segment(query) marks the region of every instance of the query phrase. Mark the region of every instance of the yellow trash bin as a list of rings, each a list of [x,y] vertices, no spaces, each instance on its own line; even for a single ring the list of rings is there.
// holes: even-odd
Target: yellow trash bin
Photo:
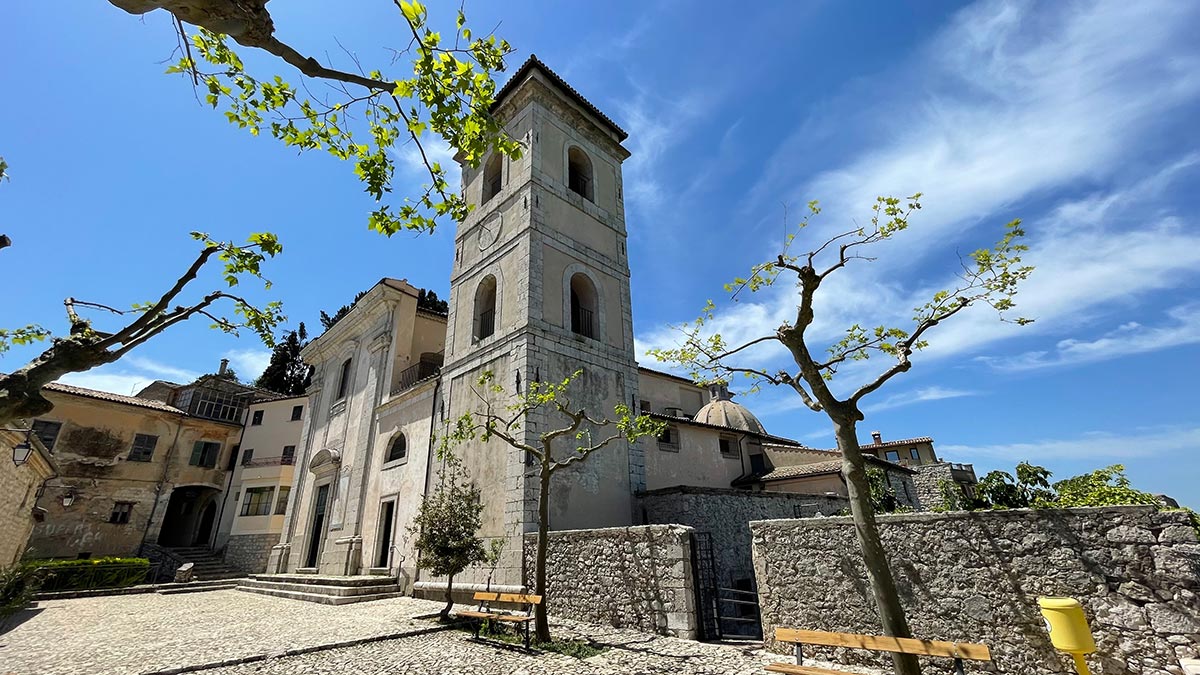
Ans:
[[[1047,597],[1039,597],[1038,602],[1054,648],[1072,655],[1080,675],[1088,675],[1088,669],[1083,655],[1096,652],[1096,646],[1080,603],[1073,598]]]

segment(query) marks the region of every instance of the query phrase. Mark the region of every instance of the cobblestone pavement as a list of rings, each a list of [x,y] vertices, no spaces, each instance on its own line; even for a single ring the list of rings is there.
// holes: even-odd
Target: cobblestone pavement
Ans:
[[[431,611],[437,604],[410,598],[398,598],[339,606],[331,606],[228,590],[173,595],[145,594],[43,601],[14,618],[22,623],[0,637],[0,673],[26,675],[130,674],[163,670],[372,637],[428,629],[428,621],[412,618]]]
[[[199,671],[205,675],[373,675],[415,673],[470,675],[614,675],[618,673],[645,675],[765,675],[764,665],[780,658],[752,648],[702,643],[568,621],[551,621],[555,637],[587,640],[607,650],[586,660],[550,653],[529,652],[503,643],[475,641],[467,632],[442,629],[426,617],[440,609],[440,603],[409,598],[397,598],[335,607],[228,590],[190,594],[114,596],[41,602],[9,632],[0,636],[0,675],[134,674],[224,663],[237,659],[268,656],[261,660]],[[392,635],[404,637],[293,655],[284,652]]]

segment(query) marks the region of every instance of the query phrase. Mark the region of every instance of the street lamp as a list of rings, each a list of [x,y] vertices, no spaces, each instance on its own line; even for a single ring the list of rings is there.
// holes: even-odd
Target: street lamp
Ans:
[[[28,429],[22,429],[4,428],[3,431],[22,432],[26,433],[25,440],[13,446],[13,459],[14,465],[19,466],[24,465],[32,452],[32,446],[30,438],[32,431]]]
[[[72,488],[68,490],[62,497],[62,504],[64,508],[70,507],[73,503],[75,499],[75,494]]]

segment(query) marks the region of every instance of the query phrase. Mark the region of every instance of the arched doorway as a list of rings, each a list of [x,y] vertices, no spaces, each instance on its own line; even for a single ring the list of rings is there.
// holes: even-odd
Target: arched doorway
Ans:
[[[158,543],[163,546],[172,547],[207,546],[215,523],[215,517],[220,490],[208,486],[193,485],[174,488],[169,499],[162,526],[158,536]]]

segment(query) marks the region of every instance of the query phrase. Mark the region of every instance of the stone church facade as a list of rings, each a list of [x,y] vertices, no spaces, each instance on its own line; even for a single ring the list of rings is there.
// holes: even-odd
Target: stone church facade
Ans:
[[[281,540],[271,551],[267,573],[296,572],[330,575],[383,574],[400,577],[403,585],[437,583],[419,576],[408,526],[437,475],[436,440],[463,413],[477,410],[488,393],[475,391],[480,375],[489,371],[508,392],[520,391],[531,381],[555,381],[582,370],[571,386],[572,403],[599,417],[623,403],[668,423],[664,436],[614,444],[553,477],[549,528],[559,530],[628,526],[650,522],[647,494],[678,486],[726,491],[774,468],[765,448],[803,447],[794,441],[773,436],[721,386],[708,392],[685,379],[639,367],[635,359],[629,267],[621,165],[631,155],[622,144],[627,134],[534,56],[500,90],[493,112],[525,147],[521,158],[488,157],[478,168],[462,167],[462,190],[475,209],[457,229],[448,312],[444,316],[417,306],[418,289],[404,280],[384,278],[368,291],[341,320],[307,346],[302,356],[315,367]],[[501,586],[520,587],[525,577],[521,539],[537,529],[537,479],[521,452],[496,439],[463,443],[454,450],[483,494],[483,536],[507,542],[498,567],[456,581],[456,587],[486,578]],[[539,433],[561,421],[537,413],[520,430],[534,444]]]

